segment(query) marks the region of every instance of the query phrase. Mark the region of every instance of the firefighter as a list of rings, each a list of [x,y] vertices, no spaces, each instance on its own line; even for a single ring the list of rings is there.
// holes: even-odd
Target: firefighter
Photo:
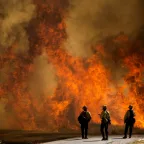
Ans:
[[[81,131],[82,139],[88,139],[87,134],[88,136],[88,123],[89,123],[91,119],[91,116],[90,111],[89,113],[86,106],[83,106],[82,110],[83,108],[83,110],[80,114],[78,118],[78,120],[81,125]]]
[[[129,138],[131,138],[132,134],[133,127],[135,122],[135,117],[134,119],[135,115],[135,114],[133,110],[133,106],[131,105],[130,104],[128,108],[130,109],[126,112],[126,113],[124,117],[125,128],[124,133],[124,138],[123,136],[124,139],[127,138],[128,128],[129,130]]]
[[[108,140],[108,127],[110,123],[111,125],[110,115],[108,111],[107,110],[107,106],[105,105],[102,107],[102,111],[100,115],[99,113],[101,120],[101,124],[100,129],[102,136],[102,140]]]

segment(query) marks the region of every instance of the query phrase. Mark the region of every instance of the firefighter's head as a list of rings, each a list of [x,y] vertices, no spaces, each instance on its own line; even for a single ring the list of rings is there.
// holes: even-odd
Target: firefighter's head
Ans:
[[[133,106],[131,105],[130,104],[128,108],[130,109],[133,109]]]
[[[84,105],[82,109],[85,111],[87,111],[87,107],[85,106]]]
[[[103,105],[102,109],[105,111],[107,108],[107,106],[105,105]]]

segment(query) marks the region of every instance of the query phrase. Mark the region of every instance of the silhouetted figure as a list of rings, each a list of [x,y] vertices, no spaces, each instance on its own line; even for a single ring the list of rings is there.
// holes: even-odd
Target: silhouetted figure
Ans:
[[[134,119],[135,115],[135,114],[133,110],[133,106],[131,105],[130,104],[129,109],[126,113],[124,117],[125,128],[124,133],[124,137],[122,138],[127,138],[128,128],[129,130],[129,138],[131,138],[132,134],[133,127],[135,122],[135,117]]]
[[[110,123],[111,125],[110,115],[108,111],[107,110],[107,106],[106,107],[104,104],[103,109],[101,113],[100,115],[99,113],[101,120],[101,125],[100,129],[102,136],[102,140],[108,140],[108,127]]]
[[[87,138],[88,132],[88,123],[89,123],[91,119],[91,115],[90,112],[87,111],[87,107],[85,106],[84,105],[83,110],[80,114],[78,118],[78,120],[81,125],[81,131],[82,139],[85,139],[83,138],[87,139],[88,137]]]

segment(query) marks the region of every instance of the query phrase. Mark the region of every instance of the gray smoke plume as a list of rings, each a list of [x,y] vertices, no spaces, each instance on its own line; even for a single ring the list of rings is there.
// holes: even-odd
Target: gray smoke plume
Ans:
[[[29,48],[29,44],[26,28],[30,20],[31,20],[35,13],[35,6],[32,2],[32,0],[1,0],[0,3],[0,40],[1,52],[5,50],[8,47],[15,43],[17,44],[17,48],[13,51],[16,52],[26,52]]]
[[[89,56],[93,53],[90,46],[94,45],[100,40],[108,36],[117,35],[119,32],[123,32],[127,34],[130,34],[137,31],[144,23],[143,16],[143,8],[142,4],[143,4],[142,0],[69,0],[70,3],[69,12],[68,16],[66,20],[66,24],[67,28],[66,29],[68,37],[68,38],[65,44],[65,47],[69,53],[75,56],[85,57]]]
[[[34,70],[30,77],[30,82],[29,82],[31,93],[32,91],[33,96],[41,97],[39,96],[44,95],[49,96],[53,94],[55,89],[57,85],[57,83],[54,67],[50,64],[48,62],[46,54],[42,54],[44,55],[39,56],[34,59],[34,67],[33,71]]]

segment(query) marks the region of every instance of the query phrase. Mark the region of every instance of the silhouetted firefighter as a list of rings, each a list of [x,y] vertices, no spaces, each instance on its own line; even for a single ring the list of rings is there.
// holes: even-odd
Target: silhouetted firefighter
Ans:
[[[103,109],[101,113],[100,115],[99,113],[101,120],[101,125],[100,129],[102,136],[102,140],[108,140],[108,125],[111,124],[110,115],[108,111],[107,110],[107,106],[104,105],[102,109]],[[105,134],[104,132],[105,130]]]
[[[129,109],[126,113],[124,117],[125,129],[124,133],[124,137],[122,138],[127,138],[128,128],[129,130],[129,138],[131,138],[132,134],[133,127],[135,122],[135,117],[134,119],[135,115],[135,114],[133,110],[133,106],[131,105],[130,104]]]
[[[89,123],[91,119],[91,115],[90,112],[87,111],[87,107],[85,106],[83,106],[83,110],[80,114],[78,118],[78,120],[81,125],[81,131],[82,139],[85,139],[83,138],[87,139],[88,137],[87,138],[88,132],[88,123]]]

